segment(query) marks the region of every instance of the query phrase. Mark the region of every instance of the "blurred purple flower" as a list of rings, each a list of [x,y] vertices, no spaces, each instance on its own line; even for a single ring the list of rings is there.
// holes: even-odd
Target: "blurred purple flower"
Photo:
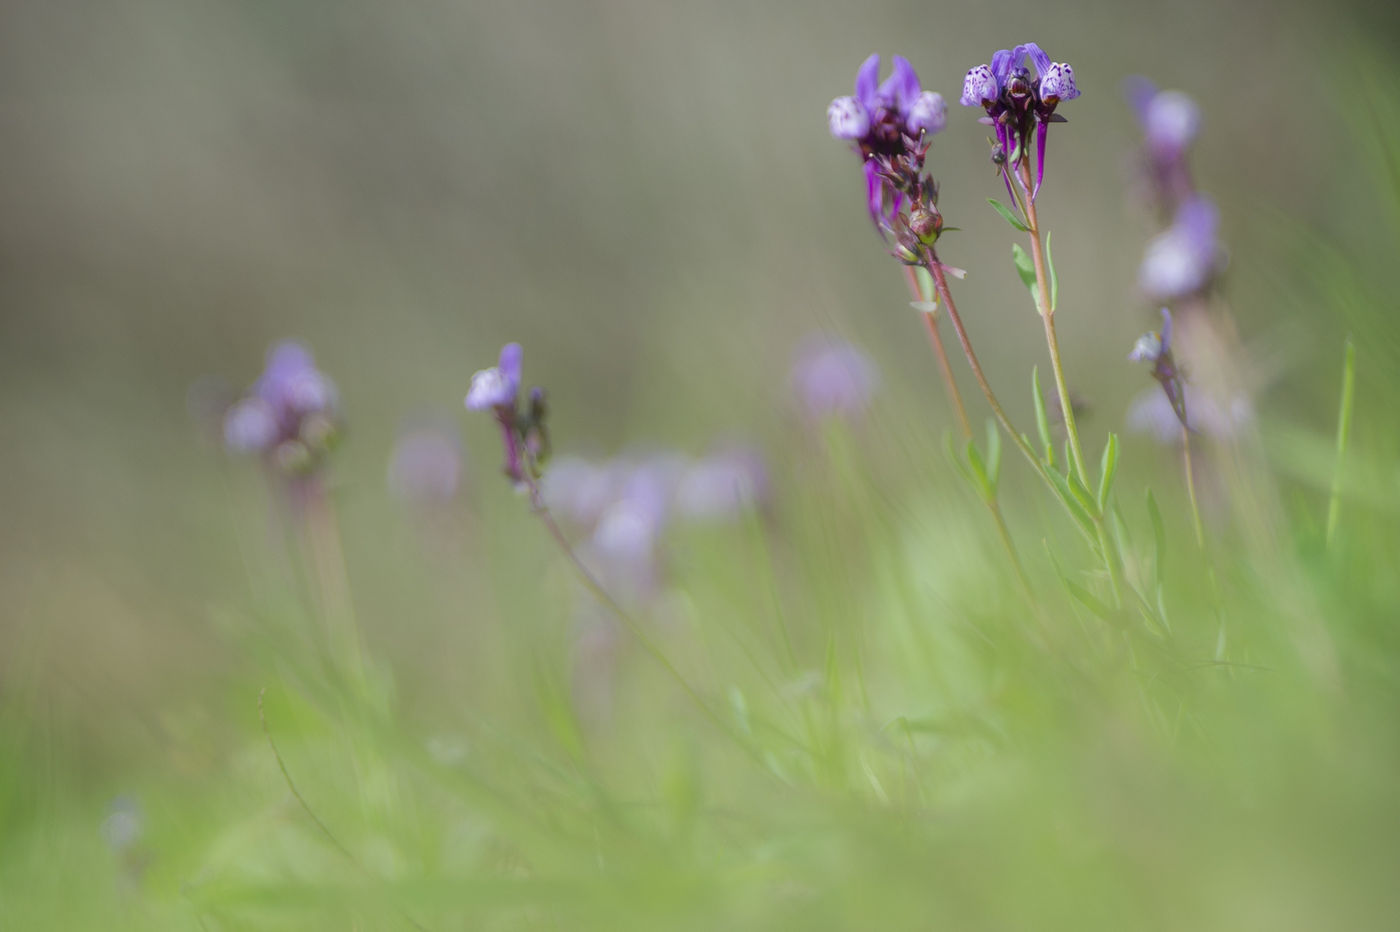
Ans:
[[[338,395],[334,383],[317,368],[309,351],[299,343],[287,341],[270,348],[264,370],[247,395],[230,406],[224,416],[224,434],[226,445],[235,452],[261,454],[278,467],[295,472],[304,472],[318,465],[337,433]]]
[[[423,506],[431,506],[451,501],[458,493],[462,472],[462,453],[460,439],[443,425],[425,425],[410,429],[401,434],[394,446],[388,466],[387,480],[390,493],[400,500]]]
[[[676,508],[678,513],[690,519],[727,520],[759,507],[768,497],[768,476],[763,460],[756,450],[744,447],[731,447],[712,454],[690,464],[680,476],[676,489]]]
[[[946,102],[938,92],[924,90],[910,63],[901,56],[893,56],[892,73],[877,86],[880,56],[873,53],[863,62],[856,75],[854,96],[838,97],[828,107],[829,128],[833,136],[852,141],[863,162],[869,211],[878,228],[884,229],[891,224],[902,203],[902,194],[889,188],[881,177],[879,156],[888,159],[905,156],[923,138],[940,132],[946,126]]]
[[[1037,194],[1043,179],[1048,124],[1064,120],[1055,113],[1058,103],[1080,97],[1071,65],[1053,61],[1036,43],[1026,43],[1010,49],[998,50],[987,64],[978,65],[967,72],[960,101],[963,106],[981,106],[987,114],[983,121],[994,127],[998,146],[997,153],[1011,169],[1018,168],[1028,154],[1032,129],[1036,131],[1037,175],[1032,195]]]
[[[1172,355],[1172,337],[1173,321],[1169,310],[1163,306],[1161,310],[1163,325],[1160,332],[1149,332],[1138,339],[1128,357],[1130,361],[1151,363],[1153,367],[1152,374],[1161,386],[1162,392],[1181,426],[1186,428],[1189,424],[1184,381]]]
[[[1219,439],[1229,438],[1254,419],[1254,407],[1245,395],[1237,395],[1222,404],[1208,396],[1197,392],[1189,385],[1183,385],[1183,403],[1189,414],[1188,429]],[[1151,389],[1140,394],[1132,401],[1127,417],[1127,424],[1133,430],[1149,434],[1165,446],[1181,443],[1181,422],[1170,401],[1162,391]]]
[[[868,356],[849,343],[819,339],[810,341],[800,348],[792,370],[791,380],[795,394],[807,415],[814,420],[830,416],[855,417],[864,412],[879,384],[878,370]]]
[[[1144,131],[1144,161],[1150,187],[1157,202],[1169,212],[1190,196],[1194,190],[1186,157],[1187,150],[1199,130],[1201,117],[1199,108],[1189,96],[1179,91],[1160,91],[1145,77],[1133,77],[1126,82],[1126,94],[1138,117]]]
[[[503,472],[518,487],[532,486],[532,480],[539,478],[542,464],[549,457],[550,447],[545,423],[547,411],[544,391],[539,388],[532,389],[524,409],[519,406],[519,395],[522,378],[522,347],[516,343],[509,343],[501,350],[497,366],[474,373],[465,402],[467,409],[492,412],[501,432],[505,458]]]
[[[1221,249],[1217,240],[1218,212],[1209,199],[1200,195],[1192,197],[1181,204],[1169,228],[1149,241],[1139,272],[1139,284],[1142,291],[1153,301],[1170,303],[1202,292],[1211,284],[1221,264]]]
[[[474,374],[465,402],[467,408],[473,410],[488,410],[506,407],[515,408],[521,380],[523,351],[518,343],[509,343],[501,350],[497,366],[482,370]]]

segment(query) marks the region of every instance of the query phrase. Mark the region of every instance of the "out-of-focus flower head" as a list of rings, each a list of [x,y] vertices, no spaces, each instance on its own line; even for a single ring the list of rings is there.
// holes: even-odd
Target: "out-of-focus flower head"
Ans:
[[[465,402],[467,409],[492,412],[501,430],[505,459],[502,472],[518,487],[530,486],[540,476],[541,468],[551,452],[546,424],[547,408],[545,393],[540,387],[532,389],[524,406],[520,404],[523,350],[518,343],[509,343],[500,350],[497,366],[478,371],[473,376]]]
[[[768,475],[762,456],[755,450],[745,446],[732,446],[717,451],[691,463],[680,475],[675,494],[677,512],[684,517],[696,520],[729,520],[761,506],[769,495]]]
[[[1183,405],[1189,414],[1188,429],[1218,439],[1228,439],[1254,419],[1254,407],[1248,397],[1242,394],[1226,400],[1224,404],[1218,403],[1208,395],[1196,392],[1189,384],[1183,384]],[[1163,445],[1174,445],[1182,443],[1181,422],[1169,399],[1165,393],[1156,389],[1150,389],[1135,397],[1128,410],[1127,423],[1132,430],[1150,434]]]
[[[1219,219],[1217,209],[1207,197],[1197,195],[1183,202],[1177,210],[1171,226],[1148,242],[1139,272],[1139,285],[1144,294],[1155,302],[1170,303],[1196,295],[1206,290],[1213,282],[1222,265],[1222,252],[1217,236]]]
[[[1148,78],[1132,77],[1126,83],[1126,96],[1136,112],[1144,133],[1143,161],[1148,185],[1154,200],[1168,215],[1194,192],[1186,155],[1198,132],[1201,120],[1200,108],[1186,93],[1172,90],[1160,91]]]
[[[1055,112],[1059,104],[1080,96],[1071,65],[1053,61],[1036,43],[1025,43],[993,54],[989,63],[976,66],[967,72],[960,101],[963,106],[981,106],[987,114],[982,120],[994,128],[997,144],[992,157],[1005,169],[1016,170],[1027,157],[1032,129],[1036,133],[1037,156],[1037,175],[1031,197],[1035,197],[1043,180],[1048,124],[1065,120]]]
[[[1152,374],[1162,388],[1162,392],[1182,427],[1189,427],[1184,380],[1172,354],[1172,318],[1169,310],[1163,306],[1161,310],[1163,325],[1160,331],[1146,333],[1138,339],[1128,357],[1131,361],[1152,363]]]
[[[849,343],[821,338],[810,340],[800,347],[791,372],[791,381],[794,393],[804,412],[811,420],[820,420],[830,416],[854,418],[865,412],[879,384],[879,372],[867,355]]]
[[[277,344],[269,350],[265,368],[248,393],[229,407],[224,416],[225,445],[236,452],[257,454],[279,469],[294,474],[308,473],[320,465],[339,432],[338,394],[333,382],[316,367],[311,353],[300,343],[289,341]]]
[[[833,136],[852,141],[863,162],[869,211],[873,220],[882,231],[890,227],[908,195],[882,177],[907,156],[917,152],[920,166],[928,147],[928,139],[946,126],[946,104],[941,94],[923,89],[912,65],[901,56],[894,56],[891,74],[882,82],[878,82],[880,59],[879,54],[871,54],[857,70],[854,96],[837,97],[828,107],[829,128]]]
[[[426,424],[411,428],[401,433],[394,446],[388,466],[387,481],[390,492],[398,499],[417,505],[428,507],[451,501],[459,490],[462,474],[463,459],[460,438],[445,425]]]

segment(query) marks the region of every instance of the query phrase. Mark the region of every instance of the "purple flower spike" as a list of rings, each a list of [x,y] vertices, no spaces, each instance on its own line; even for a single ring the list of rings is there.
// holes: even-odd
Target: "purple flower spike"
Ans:
[[[1036,43],[1024,43],[1013,48],[998,50],[987,64],[978,65],[967,72],[960,102],[965,106],[981,106],[987,113],[985,121],[994,127],[998,144],[994,155],[1006,176],[1019,169],[1028,157],[1032,128],[1036,131],[1036,180],[1030,193],[1033,200],[1043,181],[1045,148],[1049,122],[1064,122],[1055,112],[1059,103],[1079,97],[1072,67],[1068,63],[1054,62]]]
[[[827,110],[829,130],[834,137],[849,140],[864,163],[869,211],[878,229],[887,236],[904,200],[900,188],[890,176],[896,174],[896,166],[915,155],[921,159],[928,146],[920,141],[942,130],[946,124],[946,104],[940,94],[924,90],[911,64],[904,57],[894,56],[890,76],[878,83],[880,57],[872,54],[860,65],[855,82],[854,95],[834,98]]]

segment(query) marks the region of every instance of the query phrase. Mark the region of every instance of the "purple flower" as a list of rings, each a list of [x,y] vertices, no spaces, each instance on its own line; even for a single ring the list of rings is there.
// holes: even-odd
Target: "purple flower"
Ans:
[[[1181,204],[1170,227],[1149,242],[1139,271],[1139,284],[1142,291],[1154,301],[1169,303],[1201,292],[1211,284],[1219,267],[1221,258],[1217,237],[1218,213],[1211,201],[1203,196],[1195,196]]]
[[[852,141],[864,164],[869,211],[878,228],[889,226],[903,199],[897,191],[887,191],[876,156],[891,159],[907,155],[923,138],[941,131],[946,124],[946,104],[940,93],[924,90],[910,63],[901,56],[894,56],[891,74],[877,86],[880,56],[872,53],[857,71],[854,96],[835,98],[828,107],[829,128],[833,136]]]
[[[1046,139],[1050,122],[1064,122],[1055,112],[1058,103],[1080,97],[1071,65],[1053,61],[1036,43],[1025,43],[1014,48],[996,51],[989,63],[976,66],[967,72],[960,101],[965,106],[981,106],[987,113],[983,121],[993,125],[998,145],[996,156],[1013,169],[1019,168],[1027,156],[1032,128],[1036,131],[1037,175],[1032,197],[1037,193],[1043,180]]]
[[[547,411],[544,391],[539,388],[532,389],[524,406],[519,405],[523,353],[520,344],[510,343],[501,350],[497,366],[482,370],[474,374],[465,402],[467,409],[492,412],[500,428],[505,456],[503,472],[519,488],[533,485],[532,480],[540,477],[542,464],[549,457],[550,447],[545,423]]]
[[[450,501],[457,495],[462,473],[462,454],[460,441],[454,432],[440,424],[415,427],[401,434],[393,449],[388,467],[387,482],[391,494],[404,501],[420,505],[435,505]]]
[[[879,383],[879,372],[869,358],[852,344],[821,339],[807,342],[799,351],[791,375],[793,390],[807,415],[815,421],[829,416],[856,417],[866,409]]]
[[[1179,91],[1159,91],[1147,78],[1135,77],[1126,81],[1126,94],[1138,117],[1144,132],[1144,161],[1150,187],[1157,201],[1169,211],[1190,197],[1194,190],[1186,157],[1187,150],[1199,130],[1201,117],[1199,108],[1190,97]]]
[[[1160,310],[1164,321],[1161,331],[1144,334],[1136,342],[1128,357],[1131,361],[1152,363],[1152,374],[1162,388],[1162,392],[1182,427],[1188,424],[1184,381],[1172,355],[1172,318],[1169,310],[1164,307]]]
[[[509,343],[501,350],[497,366],[482,370],[474,374],[465,402],[467,408],[473,410],[489,410],[504,407],[515,408],[521,380],[523,350],[518,343]]]
[[[269,350],[264,370],[247,394],[229,407],[224,415],[224,436],[226,445],[235,452],[260,454],[277,466],[293,471],[306,471],[318,464],[337,433],[338,394],[333,382],[316,368],[312,354],[301,344],[288,341],[276,345]]]

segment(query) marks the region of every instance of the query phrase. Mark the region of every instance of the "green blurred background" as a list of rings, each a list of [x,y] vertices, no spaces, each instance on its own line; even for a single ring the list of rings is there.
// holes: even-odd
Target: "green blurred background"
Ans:
[[[499,477],[495,431],[460,408],[469,379],[509,339],[525,345],[527,381],[550,387],[557,451],[605,456],[640,444],[700,453],[721,439],[748,439],[769,455],[777,485],[805,455],[786,379],[794,348],[813,331],[846,336],[878,360],[884,381],[871,429],[886,454],[932,450],[951,422],[897,268],[868,226],[855,156],[827,135],[824,111],[870,51],[903,54],[953,106],[930,157],[949,225],[944,258],[971,271],[958,296],[987,368],[1022,423],[1030,416],[1024,376],[1045,348],[1006,255],[1006,230],[983,202],[999,193],[975,113],[955,105],[964,72],[1000,47],[1031,39],[1074,66],[1084,97],[1062,109],[1071,123],[1053,130],[1042,216],[1055,235],[1066,361],[1096,437],[1121,425],[1127,402],[1147,381],[1123,356],[1154,316],[1135,291],[1137,262],[1154,226],[1130,191],[1138,126],[1120,91],[1123,77],[1140,73],[1199,100],[1206,120],[1194,158],[1197,184],[1219,202],[1231,261],[1225,291],[1268,388],[1257,401],[1263,414],[1331,430],[1345,321],[1318,256],[1345,256],[1348,269],[1389,269],[1366,93],[1394,87],[1395,14],[1335,5],[1215,2],[1030,4],[822,3],[422,3],[130,1],[7,4],[0,21],[0,613],[0,685],[41,723],[47,767],[100,817],[106,796],[153,773],[207,781],[256,719],[248,689],[261,668],[230,634],[258,589],[270,506],[253,464],[228,460],[189,402],[209,376],[240,390],[256,376],[270,342],[300,337],[340,387],[349,433],[332,469],[351,579],[367,641],[397,677],[405,718],[433,727],[474,696],[495,694],[479,628],[511,621],[535,604],[518,593],[552,558]],[[444,554],[385,491],[384,470],[397,431],[424,412],[460,420],[469,465],[459,519],[471,543]],[[882,471],[894,500],[929,481],[942,461]],[[1392,363],[1399,324],[1374,329],[1362,359]],[[1172,474],[1140,439],[1128,457],[1138,468]],[[488,607],[476,585],[484,574],[500,584]]]

